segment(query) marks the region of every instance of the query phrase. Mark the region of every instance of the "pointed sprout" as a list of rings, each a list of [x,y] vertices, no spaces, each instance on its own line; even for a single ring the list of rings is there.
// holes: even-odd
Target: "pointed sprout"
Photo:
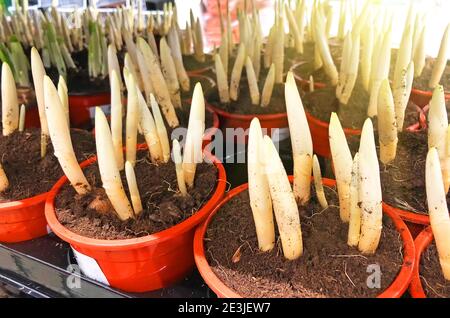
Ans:
[[[190,81],[184,66],[183,63],[181,51],[179,43],[178,33],[172,28],[168,34],[168,43],[170,47],[172,56],[175,64],[178,78],[181,88],[185,91],[189,91],[190,87]],[[186,29],[191,37],[190,28],[186,28]],[[190,52],[191,43],[190,45],[190,41],[188,45]]]
[[[114,148],[112,141],[111,134],[106,117],[100,107],[96,107],[95,116],[96,139],[97,157],[101,180],[107,196],[111,203],[119,218],[124,221],[134,216],[133,210],[124,190],[121,179],[119,170],[115,159]]]
[[[344,222],[348,222],[350,217],[350,194],[351,172],[351,167],[348,162],[352,162],[351,153],[343,130],[337,115],[333,112],[331,116],[329,128],[329,136],[330,146],[337,186],[339,198],[340,214],[341,220]]]
[[[181,107],[180,86],[178,80],[175,63],[172,58],[171,51],[164,37],[160,41],[160,46],[161,66],[162,72],[167,84],[170,95],[171,100],[174,106],[178,108],[182,108]]]
[[[429,210],[430,222],[436,245],[438,251],[439,259],[442,271],[446,280],[450,280],[450,237],[448,234],[450,230],[450,220],[445,191],[444,189],[439,158],[436,148],[430,148],[427,155],[426,164],[426,189],[428,208]]]
[[[164,161],[163,153],[156,126],[155,121],[149,109],[141,92],[139,90],[137,91],[139,106],[139,126],[148,146],[151,162],[156,164]]]
[[[398,82],[394,82],[393,95],[394,101],[395,115],[397,124],[397,128],[400,133],[403,129],[404,121],[406,107],[407,107],[411,91],[413,81],[414,71],[414,62],[411,61],[407,67],[408,68],[403,70],[402,75],[398,80]]]
[[[256,77],[251,59],[247,56],[245,65],[248,83],[251,99],[252,104],[254,105],[258,105],[260,101],[260,95],[258,85],[258,81]]]
[[[68,88],[64,79],[64,77],[60,76],[59,75],[58,86],[58,94],[61,101],[68,125],[70,126],[70,122],[69,105]]]
[[[359,190],[360,186],[359,184],[360,180],[359,169],[359,153],[356,153],[354,159],[353,159],[351,180],[350,189],[350,202],[349,223],[347,244],[354,247],[358,246],[360,236],[361,224],[361,208],[359,204]]]
[[[144,57],[141,52],[138,49],[137,53],[138,65],[141,78],[142,79],[148,79],[146,80],[142,80],[142,86],[143,90],[145,93],[146,100],[149,101],[150,96],[154,91],[151,80],[147,80],[150,78],[150,71]],[[127,53],[125,56],[125,67],[130,68],[132,73],[134,72],[135,76],[137,76],[137,72],[133,64],[127,66]],[[130,59],[128,58],[129,63],[132,63]]]
[[[182,165],[182,159],[180,147],[179,143],[177,139],[175,139],[174,138],[172,147],[173,159],[175,164],[177,179],[178,187],[180,191],[180,193],[184,196],[188,195],[188,194],[185,181],[183,168]]]
[[[414,53],[414,67],[415,65],[414,73],[414,77],[418,77],[421,75],[424,68],[426,59],[425,48],[425,40],[426,26],[424,25],[423,24],[420,34]]]
[[[197,163],[202,163],[202,140],[205,128],[205,103],[202,88],[200,83],[197,83],[194,89],[190,112],[186,140],[183,157],[183,167],[185,180],[188,187],[192,188],[194,184],[195,175]]]
[[[285,86],[286,106],[287,113],[291,138],[294,163],[294,194],[297,201],[303,205],[309,201],[310,195],[310,187],[312,167],[312,158],[313,148],[311,135],[303,106],[292,72],[288,72],[287,78]]]
[[[139,106],[138,104],[136,83],[134,78],[130,73],[126,79],[127,93],[128,91],[127,102],[126,127],[126,161],[130,162],[134,167],[136,160],[137,131],[138,115]]]
[[[273,219],[272,204],[267,176],[264,172],[264,147],[261,127],[258,119],[254,118],[251,122],[250,126],[248,146],[248,185],[250,201],[258,242],[258,246],[261,251],[268,251],[273,249],[275,242],[275,231]]]
[[[438,85],[434,88],[432,97],[430,101],[430,106],[428,116],[428,145],[429,149],[433,147],[437,149],[441,163],[442,173],[445,183],[445,190],[448,191],[448,184],[447,180],[449,177],[450,171],[447,162],[450,158],[448,154],[448,140],[447,136],[448,124],[447,111],[445,103],[445,96],[443,86]]]
[[[360,38],[357,33],[351,41],[351,49],[349,53],[349,59],[345,68],[343,75],[344,78],[339,78],[339,83],[342,83],[342,89],[341,93],[339,97],[340,102],[345,105],[347,104],[350,98],[357,79],[360,51]]]
[[[143,209],[141,200],[138,187],[134,169],[132,164],[128,160],[125,164],[125,170],[127,182],[130,194],[132,204],[134,212],[135,215],[139,215],[142,211]]]
[[[303,252],[303,245],[301,227],[298,208],[287,175],[277,151],[272,141],[268,136],[264,136],[263,142],[264,146],[265,171],[267,175],[276,221],[280,235],[282,245],[283,253],[286,259],[290,260],[294,260],[300,257]]]
[[[361,60],[361,75],[362,85],[368,93],[370,90],[370,76],[372,68],[372,57],[374,50],[374,29],[369,22],[365,27],[365,28],[361,33],[361,40],[362,44],[361,55],[362,53]]]
[[[374,52],[380,52],[373,55],[376,57],[376,62],[372,71],[372,78],[370,92],[370,97],[368,109],[368,116],[372,117],[377,115],[377,107],[378,103],[377,100],[382,80],[388,78],[389,73],[390,57],[391,31],[390,33],[390,29],[384,36],[383,40],[380,47],[375,49]]]
[[[119,77],[115,69],[112,69],[110,74],[111,94],[111,128],[112,140],[114,148],[115,157],[118,169],[123,171],[124,167],[123,149],[122,136],[122,119],[123,115],[122,108],[122,100]]]
[[[380,148],[380,160],[383,164],[387,164],[395,159],[398,140],[397,133],[397,126],[395,116],[394,102],[388,79],[384,79],[381,83],[379,91],[379,95],[377,99],[378,103],[378,133]]]
[[[77,161],[72,144],[69,127],[56,88],[48,76],[44,76],[44,100],[46,116],[50,135],[54,150],[54,154],[57,158],[63,171],[78,194],[84,194],[90,191],[91,188],[82,171]]]
[[[309,92],[314,92],[315,88],[314,79],[312,75],[310,75],[309,80]]]
[[[275,83],[280,84],[283,82],[284,62],[284,25],[282,17],[280,17],[279,25],[278,23],[277,28],[277,32],[273,49],[272,57],[272,61],[275,65]]]
[[[316,44],[320,54],[321,59],[323,63],[324,70],[333,85],[337,85],[338,79],[338,73],[335,65],[332,58],[324,33],[323,27],[316,23],[314,26],[316,37]]]
[[[7,63],[3,62],[2,66],[1,83],[2,110],[2,116],[3,136],[9,135],[18,129],[19,123],[19,106],[18,104],[16,87],[13,75],[11,69]]]
[[[399,83],[401,80],[403,74],[411,60],[412,56],[411,52],[412,50],[412,33],[411,26],[408,24],[405,28],[397,55],[397,58],[394,71],[394,83]]]
[[[158,135],[162,153],[162,160],[165,164],[169,161],[170,157],[170,147],[168,135],[167,130],[165,126],[163,118],[160,111],[159,106],[154,96],[150,94],[150,103],[153,116],[155,123],[156,130]]]
[[[438,85],[447,64],[447,58],[449,50],[449,36],[450,22],[446,28],[442,38],[440,47],[438,55],[434,63],[432,73],[428,84],[429,88],[433,89]]]
[[[271,96],[272,98],[273,89],[275,81],[275,65],[272,63],[266,77],[261,96],[261,107],[266,107],[270,104]]]
[[[43,153],[42,157],[44,156],[48,140],[49,133],[47,121],[45,113],[44,95],[44,91],[43,80],[45,73],[45,69],[40,56],[36,48],[33,47],[31,50],[31,67],[33,79],[35,93],[38,106],[40,123],[41,129],[41,139],[45,139],[42,143],[44,144],[44,148],[41,148],[41,154]]]
[[[316,196],[322,208],[324,209],[328,208],[328,205],[323,186],[322,181],[322,177],[319,163],[318,159],[316,155],[314,155],[313,158],[313,172],[315,188],[316,192]]]
[[[293,35],[294,39],[296,52],[299,54],[301,54],[303,50],[303,40],[298,27],[297,23],[295,19],[294,14],[289,7],[287,3],[285,3],[285,9],[286,15],[288,19],[289,25],[289,30],[292,35]]]
[[[379,167],[374,138],[373,126],[370,118],[367,118],[363,126],[359,150],[359,167],[360,181],[359,196],[361,204],[361,233],[358,248],[363,254],[373,254],[377,249],[381,235],[382,225],[382,202],[381,187],[379,171]]]
[[[158,61],[147,42],[143,38],[138,38],[137,41],[138,47],[142,54],[148,66],[149,70],[151,70],[150,74],[150,79],[156,99],[161,107],[161,109],[169,126],[173,128],[178,126],[179,122],[172,103],[171,104],[170,95],[167,86],[161,71]]]
[[[23,103],[20,108],[19,121],[19,126],[18,128],[19,132],[23,132],[25,127],[26,108],[24,104]]]
[[[220,55],[216,54],[215,57],[215,64],[216,74],[217,84],[219,95],[219,96],[221,103],[225,103],[226,104],[230,102],[229,89],[228,83],[227,74],[223,66]]]
[[[230,96],[231,100],[235,101],[238,99],[238,95],[241,75],[243,67],[245,62],[246,54],[246,50],[245,45],[241,43],[239,47],[236,59],[235,58],[235,63],[232,70],[230,81]]]
[[[111,82],[112,75],[113,71],[115,72],[119,83],[119,90],[122,91],[123,89],[123,84],[122,79],[120,76],[120,68],[115,47],[111,44],[108,47],[107,55],[108,61],[108,71],[110,82]]]
[[[0,193],[5,191],[8,187],[9,186],[9,182],[5,172],[0,162]]]

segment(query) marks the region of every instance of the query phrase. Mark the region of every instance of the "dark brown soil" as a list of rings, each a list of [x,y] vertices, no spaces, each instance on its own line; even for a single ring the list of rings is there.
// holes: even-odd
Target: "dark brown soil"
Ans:
[[[367,109],[369,102],[369,95],[360,84],[357,83],[347,104],[348,105],[341,105],[335,95],[336,87],[326,87],[322,89],[317,89],[313,92],[307,92],[302,99],[306,110],[313,116],[320,120],[328,123],[332,112],[336,112],[340,120],[343,127],[357,129],[361,128],[367,116]]]
[[[286,108],[284,94],[284,84],[275,84],[273,90],[270,103],[265,108],[258,105],[252,105],[248,84],[246,79],[242,79],[240,83],[240,89],[237,102],[232,101],[228,104],[221,103],[219,97],[217,89],[214,89],[209,95],[208,101],[213,105],[230,113],[241,114],[267,114],[286,113]],[[259,85],[260,92],[261,92],[265,82],[260,80]]]
[[[119,220],[103,189],[97,163],[86,168],[84,172],[94,191],[84,196],[77,195],[71,186],[66,184],[56,198],[56,209],[58,220],[71,231],[87,237],[99,239],[123,239],[139,237],[158,232],[171,227],[187,219],[202,207],[212,195],[216,187],[217,175],[217,169],[214,165],[205,163],[197,165],[195,184],[193,188],[189,190],[189,197],[184,197],[179,194],[176,178],[175,167],[172,161],[168,163],[157,166],[151,163],[147,158],[148,151],[140,151],[135,169],[139,191],[144,209],[137,218],[123,222]],[[106,206],[106,212],[100,213],[89,205],[94,201]],[[129,197],[125,174],[122,173],[122,182]]]
[[[69,95],[89,95],[108,92],[110,91],[109,81],[108,77],[91,79],[89,76],[88,67],[88,52],[87,49],[72,53],[72,57],[78,69],[67,69],[67,77],[66,81],[68,87]],[[55,66],[45,70],[54,83],[58,83],[59,74]]]
[[[200,62],[196,60],[195,56],[193,54],[191,55],[183,55],[183,64],[185,68],[186,71],[197,71],[201,69],[208,68],[210,68],[214,66],[214,61],[211,54],[205,54],[205,60],[204,62]]]
[[[63,174],[63,172],[57,159],[53,154],[53,146],[49,144],[47,150],[47,154],[42,160],[40,156],[40,129],[28,129],[21,133],[17,131],[8,137],[0,136],[0,153],[2,153],[1,162],[10,183],[9,188],[4,192],[0,194],[0,202],[25,199],[49,191],[54,184]],[[79,162],[83,161],[95,154],[95,141],[93,135],[85,130],[71,130],[71,137],[76,155]]]
[[[417,133],[406,132],[398,133],[399,138],[396,157],[394,161],[384,167],[380,161],[380,173],[383,197],[383,201],[390,205],[406,210],[418,213],[428,213],[426,200],[425,181],[425,161],[428,148],[426,131],[416,132]]]
[[[189,77],[190,79],[190,88],[188,92],[185,92],[181,90],[181,96],[182,100],[185,99],[191,99],[193,95],[193,93],[196,83],[200,83],[203,91],[205,95],[205,93],[210,91],[214,88],[215,88],[216,84],[213,78],[214,77],[207,76],[201,75],[203,76],[196,76],[194,75]]]
[[[430,91],[432,90],[428,87],[428,83],[432,73],[433,67],[435,60],[434,58],[428,57],[426,60],[425,66],[420,77],[414,78],[413,84],[413,88],[414,88],[426,91]],[[447,60],[447,64],[443,74],[439,83],[443,86],[446,92],[450,91],[450,62]]]
[[[303,255],[296,261],[287,261],[282,254],[280,240],[271,252],[262,253],[258,251],[257,240],[247,191],[233,198],[215,216],[207,231],[206,246],[207,259],[214,272],[224,284],[244,297],[365,297],[375,297],[390,285],[400,269],[402,262],[402,242],[400,236],[389,219],[385,219],[380,244],[375,255],[368,256],[360,254],[358,250],[347,245],[348,225],[342,223],[339,217],[338,202],[335,189],[324,187],[330,207],[324,211],[313,197],[307,208],[300,208],[304,249]],[[379,264],[382,273],[380,289],[368,289],[366,282],[370,274],[366,272],[369,264]],[[239,248],[240,258],[233,257]]]
[[[422,253],[419,270],[420,270],[420,276],[423,288],[427,297],[432,298],[450,298],[450,281],[445,280],[442,271],[440,264],[436,246],[434,242]]]

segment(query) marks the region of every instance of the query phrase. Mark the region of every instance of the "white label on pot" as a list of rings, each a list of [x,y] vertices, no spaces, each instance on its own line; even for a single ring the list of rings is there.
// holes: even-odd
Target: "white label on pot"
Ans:
[[[96,260],[75,250],[73,247],[71,247],[73,251],[78,264],[83,274],[92,279],[99,282],[109,286],[110,285],[106,277],[102,271]]]
[[[46,229],[48,234],[52,233],[53,232],[51,228],[47,225],[46,224]]]

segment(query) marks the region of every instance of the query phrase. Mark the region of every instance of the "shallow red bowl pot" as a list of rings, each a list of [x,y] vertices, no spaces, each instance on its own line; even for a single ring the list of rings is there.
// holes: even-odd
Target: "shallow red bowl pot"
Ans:
[[[218,170],[217,187],[211,198],[201,209],[188,219],[166,230],[150,235],[133,239],[115,240],[104,240],[88,238],[70,231],[59,222],[55,213],[54,200],[63,185],[68,182],[65,176],[58,181],[50,192],[45,207],[45,215],[48,223],[53,232],[63,240],[69,243],[74,251],[78,264],[85,275],[103,282],[115,288],[130,292],[141,292],[159,289],[170,285],[186,276],[194,265],[193,248],[193,239],[196,226],[206,218],[223,196],[226,186],[226,173],[221,163],[213,156],[207,153],[207,157],[214,162]],[[86,167],[94,162],[97,158],[91,158],[80,165]]]
[[[432,231],[430,226],[426,227],[417,237],[414,242],[415,244],[416,253],[415,264],[412,278],[411,283],[409,287],[409,291],[410,295],[414,298],[427,298],[421,282],[419,270],[421,256],[425,249],[431,244],[433,240],[433,236]]]
[[[309,91],[309,87],[310,83],[309,79],[305,79],[301,77],[298,73],[295,72],[295,68],[299,66],[304,63],[306,63],[303,61],[301,62],[299,62],[293,65],[290,69],[293,73],[294,79],[296,80],[297,84],[301,87],[303,91]],[[317,89],[323,88],[327,86],[325,83],[319,82],[314,82],[314,88]]]
[[[234,129],[241,128],[245,131],[249,129],[252,119],[256,117],[258,118],[263,129],[267,129],[267,133],[270,137],[273,129],[282,128],[288,127],[287,113],[265,114],[252,114],[248,115],[240,114],[235,114],[227,112],[213,105],[209,104],[208,108],[215,112],[219,116],[220,126],[223,130],[227,128],[232,128]],[[238,137],[238,142],[242,141],[247,143],[249,137],[245,134],[242,138]]]
[[[412,88],[410,96],[410,100],[417,105],[422,108],[426,106],[429,102],[432,96],[432,91],[425,91],[413,88]],[[450,93],[445,92],[445,101],[450,100]]]
[[[72,127],[76,127],[90,121],[90,113],[89,108],[110,104],[110,92],[105,92],[92,95],[69,95],[69,109],[71,124]]]
[[[46,199],[48,193],[44,193],[33,197],[21,200],[2,203],[0,203],[0,242],[6,242],[11,243],[24,241],[36,238],[47,234],[47,223],[45,218],[44,209]]]
[[[213,64],[211,65],[202,67],[195,69],[190,70],[186,70],[186,72],[189,77],[194,76],[202,75],[213,69]],[[213,57],[211,54],[207,53],[204,55],[209,59],[213,59]]]
[[[208,263],[205,254],[204,240],[206,231],[214,216],[231,198],[248,189],[248,184],[244,184],[231,190],[217,206],[202,225],[197,228],[194,240],[194,253],[196,265],[202,277],[210,288],[216,293],[218,297],[225,298],[240,298],[241,296],[226,286],[214,273]],[[398,275],[389,287],[378,296],[378,298],[398,298],[402,296],[408,287],[413,273],[415,251],[413,239],[405,224],[400,217],[389,211],[383,210],[386,215],[390,217],[401,236],[403,241],[404,250],[402,267]],[[324,186],[335,186],[335,180],[323,178]],[[289,176],[290,181],[293,182],[293,176]]]

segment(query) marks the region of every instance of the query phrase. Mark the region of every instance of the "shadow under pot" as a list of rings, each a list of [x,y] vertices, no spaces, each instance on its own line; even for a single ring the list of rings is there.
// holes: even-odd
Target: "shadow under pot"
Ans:
[[[46,217],[49,225],[56,235],[71,245],[82,272],[90,278],[119,289],[130,292],[141,292],[159,289],[170,285],[186,276],[191,270],[194,263],[193,250],[193,237],[196,226],[204,220],[223,196],[226,186],[226,176],[222,165],[211,154],[206,154],[206,158],[212,163],[205,162],[197,165],[194,187],[188,190],[188,196],[181,196],[177,186],[175,167],[172,161],[157,166],[149,161],[147,147],[140,145],[134,173],[138,176],[137,182],[143,208],[139,214],[125,221],[121,221],[110,203],[102,186],[98,168],[95,158],[82,163],[84,173],[93,189],[86,195],[77,195],[64,176],[55,184],[46,202]],[[127,195],[129,191],[124,174],[121,172],[122,181]]]
[[[334,180],[323,179],[325,193],[329,204],[329,208],[323,209],[313,195],[307,206],[299,207],[304,251],[298,260],[291,261],[284,259],[279,239],[272,251],[266,252],[259,252],[253,217],[248,196],[248,183],[230,191],[211,214],[204,224],[197,229],[194,241],[195,260],[200,273],[207,284],[219,297],[249,297],[253,298],[266,297],[306,298],[329,297],[400,297],[406,291],[411,278],[414,260],[414,247],[412,238],[404,223],[397,215],[384,210],[383,227],[380,244],[374,255],[363,255],[356,248],[347,246],[348,225],[340,220],[338,202]],[[380,270],[383,274],[376,282],[368,277]],[[367,282],[374,282],[377,286],[369,286]]]
[[[450,298],[450,282],[444,278],[441,267],[438,254],[431,227],[429,226],[420,233],[415,240],[416,258],[413,275],[409,289],[409,292],[413,298]]]
[[[40,129],[33,128],[20,132],[15,132],[8,136],[0,136],[0,151],[3,155],[1,161],[9,182],[9,186],[4,192],[0,193],[0,242],[22,242],[48,234],[47,224],[44,213],[45,201],[52,186],[64,174],[57,159],[54,155],[51,143],[47,146],[47,155],[41,159],[40,141]],[[71,138],[78,161],[83,161],[95,154],[95,140],[89,132],[77,129],[71,129]]]

